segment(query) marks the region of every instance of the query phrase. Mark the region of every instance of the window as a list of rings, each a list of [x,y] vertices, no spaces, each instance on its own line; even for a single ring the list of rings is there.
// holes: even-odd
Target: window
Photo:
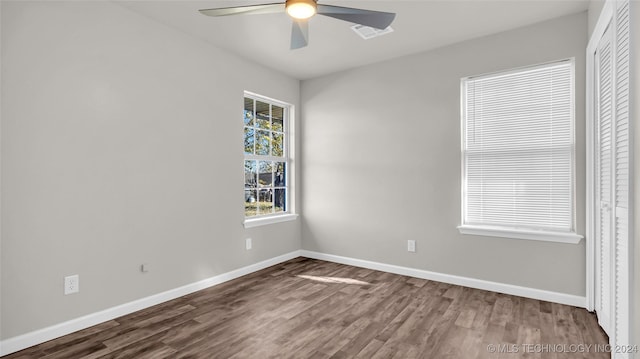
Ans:
[[[575,233],[574,118],[574,67],[572,59],[558,62],[500,73],[462,79],[462,224],[459,228],[460,233],[576,243],[582,238]]]
[[[284,219],[295,219],[285,216],[290,214],[290,172],[288,124],[290,106],[285,104],[254,95],[245,93],[243,118],[244,126],[244,183],[245,227],[261,224],[278,222]]]

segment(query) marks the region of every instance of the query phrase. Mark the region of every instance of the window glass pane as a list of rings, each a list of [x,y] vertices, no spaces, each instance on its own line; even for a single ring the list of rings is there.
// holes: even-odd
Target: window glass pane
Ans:
[[[257,213],[257,194],[256,190],[253,190],[245,189],[245,216],[249,217],[250,216],[255,216]]]
[[[261,155],[271,155],[271,132],[267,131],[257,130],[256,133],[256,153],[254,154]]]
[[[286,190],[284,189],[275,189],[274,192],[274,208],[276,213],[279,212],[285,212],[286,210],[285,203],[286,205]]]
[[[243,129],[244,137],[244,165],[245,169],[244,182],[245,216],[250,217],[284,213],[288,211],[289,188],[287,188],[287,163],[286,152],[288,144],[288,138],[285,130],[285,119],[288,115],[289,107],[273,104],[270,100],[249,94],[244,97]]]
[[[285,169],[286,163],[282,162],[276,162],[274,174],[274,186],[277,187],[284,187],[286,186]]]
[[[274,106],[272,108],[272,120],[273,130],[283,132],[284,130],[283,128],[284,110],[282,107]]]
[[[247,126],[253,126],[254,115],[253,108],[254,100],[250,98],[244,98],[244,124]]]
[[[244,152],[247,154],[252,154],[254,153],[255,131],[254,129],[249,127],[245,127],[244,130]]]
[[[269,161],[259,161],[259,187],[269,187],[273,185],[273,163]]]
[[[257,183],[257,176],[256,161],[249,160],[245,160],[245,188],[255,188]]]
[[[283,157],[284,153],[284,137],[282,133],[273,132],[273,139],[272,143],[273,147],[273,156]]]
[[[272,194],[273,190],[271,189],[262,189],[260,190],[259,191],[259,214],[266,214],[273,213],[273,196]]]
[[[267,129],[271,129],[270,120],[270,104],[258,101],[257,101],[256,105],[256,109],[257,115],[256,113],[257,122],[256,126],[260,128]]]

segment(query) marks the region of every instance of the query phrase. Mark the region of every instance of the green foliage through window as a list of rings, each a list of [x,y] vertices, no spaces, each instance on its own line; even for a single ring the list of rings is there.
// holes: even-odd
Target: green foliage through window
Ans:
[[[287,211],[287,183],[286,138],[286,123],[285,119],[287,108],[262,100],[257,100],[250,97],[244,97],[244,148],[245,158],[244,162],[245,172],[245,217],[282,213]]]

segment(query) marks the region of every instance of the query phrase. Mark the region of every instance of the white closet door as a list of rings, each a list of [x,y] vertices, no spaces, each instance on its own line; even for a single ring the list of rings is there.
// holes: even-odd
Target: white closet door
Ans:
[[[596,162],[596,203],[598,217],[596,221],[596,308],[599,324],[611,336],[612,290],[612,206],[613,188],[612,138],[613,106],[612,101],[613,91],[612,43],[611,26],[609,26],[600,41],[595,54],[595,71],[596,107],[595,111],[597,136],[596,151],[597,155]]]
[[[614,149],[613,153],[614,169],[614,188],[615,218],[613,267],[614,271],[613,292],[613,325],[612,342],[618,345],[630,345],[629,331],[630,327],[629,317],[630,311],[629,295],[630,281],[629,224],[629,173],[630,141],[629,114],[630,110],[629,101],[629,51],[629,2],[623,2],[616,2],[615,17],[615,53],[614,57],[615,65],[614,118],[615,130],[612,132],[614,136]],[[614,354],[616,359],[629,357],[628,353],[621,352]]]
[[[630,174],[630,66],[629,1],[613,1],[613,11],[609,24],[600,39],[594,55],[595,105],[596,154],[595,159],[595,220],[596,280],[595,287],[596,301],[595,306],[599,323],[609,336],[611,346],[623,347],[630,344],[630,265],[631,261],[629,249],[630,234],[629,230]],[[631,354],[623,352],[613,352],[613,359],[628,359]]]

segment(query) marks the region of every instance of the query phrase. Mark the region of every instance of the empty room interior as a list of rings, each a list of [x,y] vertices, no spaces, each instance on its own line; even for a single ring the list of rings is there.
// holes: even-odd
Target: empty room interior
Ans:
[[[640,223],[640,208],[635,207],[635,163],[640,164],[640,126],[636,127],[640,100],[640,2],[633,0],[410,0],[289,0],[266,4],[256,0],[146,1],[1,1],[0,197],[0,357],[17,358],[640,358],[640,245],[635,225]]]

